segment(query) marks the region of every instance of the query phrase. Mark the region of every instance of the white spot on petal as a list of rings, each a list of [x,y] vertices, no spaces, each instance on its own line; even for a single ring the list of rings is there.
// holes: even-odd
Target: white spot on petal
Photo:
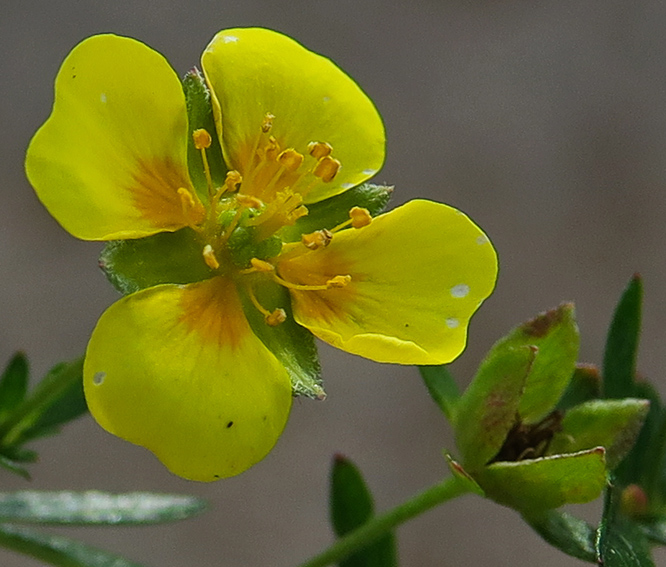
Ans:
[[[462,298],[466,297],[469,293],[470,289],[467,284],[459,284],[452,287],[450,291],[451,295],[456,298]]]
[[[459,320],[456,318],[451,317],[446,319],[446,325],[451,329],[457,328],[459,325]]]
[[[93,384],[98,386],[102,384],[104,381],[106,377],[106,372],[101,371],[94,374],[93,379]]]
[[[361,172],[365,175],[373,175],[377,173],[377,170],[375,169],[366,169]]]
[[[349,189],[354,187],[355,186],[351,183],[347,182],[346,183],[342,183],[340,186],[344,189]]]
[[[328,96],[324,96],[323,98],[323,102],[325,102],[325,103],[330,101],[332,99]]]
[[[488,243],[489,241],[487,237],[487,236],[482,234],[476,238],[476,243],[480,245],[482,245]]]
[[[100,96],[100,100],[102,103],[106,103],[107,101],[107,97],[106,93],[101,93]]]
[[[235,43],[239,41],[239,38],[235,36],[229,35],[227,35],[222,37],[224,43]]]

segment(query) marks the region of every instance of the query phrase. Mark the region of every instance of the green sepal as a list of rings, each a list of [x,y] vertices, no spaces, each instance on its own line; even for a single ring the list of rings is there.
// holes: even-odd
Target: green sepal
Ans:
[[[31,476],[29,472],[21,463],[0,454],[0,466],[8,471],[20,476],[26,480],[31,480]]]
[[[29,377],[29,370],[27,358],[23,353],[17,352],[13,357],[8,364],[0,378],[0,424],[10,414],[17,405],[23,401],[27,392]]]
[[[202,256],[203,246],[194,230],[184,228],[174,232],[163,232],[144,238],[128,240],[112,241],[106,244],[98,263],[114,287],[124,295],[161,284],[185,284],[197,282],[212,278],[215,274],[206,264]]]
[[[522,515],[526,522],[547,542],[561,551],[573,557],[592,563],[596,563],[596,551],[595,547],[596,537],[596,530],[587,522],[560,510],[549,509],[533,515]]]
[[[539,421],[554,408],[567,386],[574,371],[579,348],[579,336],[573,304],[565,303],[554,309],[539,315],[535,318],[517,327],[493,346],[489,357],[495,350],[529,345],[537,347],[538,352],[528,376],[524,394],[520,402],[519,411],[521,420],[526,423],[534,423]]]
[[[611,477],[605,496],[604,508],[598,532],[597,545],[597,556],[598,564],[607,567],[655,567],[650,554],[650,549],[647,537],[637,523],[630,520],[620,510],[620,488]]]
[[[512,427],[516,422],[519,403],[524,391],[526,381],[536,357],[536,348],[528,346],[512,348],[506,344],[494,347],[480,366],[474,378],[458,402],[454,424],[456,443],[466,469],[473,473],[484,466],[497,454]]]
[[[0,524],[0,546],[26,555],[58,567],[143,567],[142,565],[119,556],[87,545],[75,540],[53,534],[45,534],[26,527],[9,524]]]
[[[227,171],[227,167],[224,161],[215,123],[211,101],[211,95],[203,76],[197,68],[192,68],[183,79],[183,87],[186,99],[189,124],[188,133],[188,167],[191,180],[203,202],[208,202],[208,187],[205,175],[201,152],[195,148],[191,133],[198,129],[204,129],[211,135],[212,141],[211,146],[205,151],[210,170],[212,180],[216,188],[223,185]]]
[[[318,230],[331,229],[349,220],[349,210],[355,206],[367,209],[373,217],[384,211],[390,199],[393,190],[393,186],[384,186],[365,183],[342,193],[319,202],[307,205],[308,214],[298,219],[294,225],[284,227],[279,233],[285,242],[298,241],[303,234],[308,234]]]
[[[201,513],[207,506],[203,500],[190,496],[146,493],[137,492],[133,493],[115,494],[96,491],[77,492],[67,491],[52,492],[34,491],[21,491],[10,493],[0,493],[0,522],[49,525],[143,525],[179,521]]]
[[[418,369],[431,397],[442,411],[449,421],[454,422],[456,407],[461,395],[459,389],[446,365],[437,365],[435,366],[420,366]]]
[[[478,472],[475,477],[488,496],[497,502],[528,514],[535,514],[542,510],[554,508],[567,504],[588,502],[598,498],[606,484],[606,465],[603,447],[571,454],[558,455],[512,462],[495,462]]]
[[[291,298],[288,290],[272,281],[267,280],[258,274],[251,286],[260,305],[271,312],[277,308],[285,309],[286,321],[276,326],[269,326],[265,321],[264,317],[253,304],[248,294],[247,287],[242,286],[238,288],[244,307],[244,311],[252,329],[264,344],[286,368],[291,378],[293,394],[297,396],[304,396],[322,400],[326,396],[321,381],[321,369],[314,337],[311,332],[296,323],[291,308]]]
[[[549,454],[571,453],[599,446],[606,448],[606,461],[609,469],[613,469],[627,454],[634,444],[649,410],[649,401],[629,398],[621,400],[594,400],[577,406],[566,412],[561,425],[563,430],[553,437],[548,450]]]
[[[334,459],[331,474],[330,499],[330,511],[332,525],[337,536],[341,537],[360,527],[372,518],[374,514],[374,504],[372,496],[358,468],[350,460],[338,455]],[[345,559],[339,562],[339,567],[397,567],[397,558],[395,540],[393,532],[388,532],[380,538],[371,542],[365,547],[350,555]]]
[[[582,403],[597,399],[601,396],[601,374],[596,366],[588,364],[577,364],[568,386],[562,395],[556,406],[556,409],[565,411]]]
[[[614,313],[608,334],[604,355],[603,366],[603,395],[607,398],[621,398],[634,396],[635,370],[641,323],[642,289],[642,282],[639,276],[635,275],[623,293]]]

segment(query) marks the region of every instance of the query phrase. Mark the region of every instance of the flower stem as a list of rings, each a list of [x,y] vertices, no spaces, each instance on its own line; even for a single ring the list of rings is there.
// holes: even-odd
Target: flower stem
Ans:
[[[368,545],[388,531],[442,503],[469,492],[469,487],[457,477],[451,477],[433,486],[418,494],[409,500],[380,515],[376,516],[360,527],[339,539],[324,551],[299,566],[300,567],[323,567],[340,561],[356,551]]]

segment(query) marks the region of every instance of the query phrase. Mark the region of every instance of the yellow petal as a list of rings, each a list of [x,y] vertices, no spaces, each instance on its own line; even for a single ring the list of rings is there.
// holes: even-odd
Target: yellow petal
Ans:
[[[468,320],[494,288],[497,272],[497,259],[494,249],[482,231],[463,213],[445,205],[416,199],[377,218],[368,226],[358,229],[347,229],[335,235],[329,246],[283,261],[279,266],[280,275],[287,281],[304,285],[321,285],[338,276],[352,276],[346,287],[317,291],[292,290],[294,318],[321,339],[341,349],[381,362],[408,364],[442,364],[454,360],[465,348]]]
[[[188,286],[161,285],[130,295],[113,304],[101,317],[89,343],[84,368],[85,395],[91,412],[100,425],[113,434],[149,449],[174,473],[190,480],[211,481],[238,474],[258,462],[271,450],[285,426],[291,403],[291,386],[287,371],[252,332],[245,318],[234,284],[223,276]]]
[[[308,143],[325,141],[333,147],[332,157],[340,161],[343,166],[332,181],[324,183],[311,176],[303,180],[305,184],[314,183],[305,198],[305,202],[315,202],[342,192],[374,175],[382,166],[385,153],[385,136],[382,120],[372,102],[354,82],[331,61],[306,49],[290,38],[267,29],[245,28],[224,30],[215,36],[202,55],[202,67],[213,93],[214,109],[227,162],[230,168],[238,170],[247,181],[261,127],[267,113],[274,115],[270,132],[282,149],[291,148],[306,156],[299,172],[315,166],[315,158],[308,155]],[[242,191],[254,195],[258,189],[245,186]]]
[[[87,39],[74,48],[63,63],[56,80],[54,105],[52,115],[35,135],[29,147],[26,160],[27,175],[41,201],[66,230],[79,238],[97,240],[141,237],[163,231],[173,231],[186,225],[178,188],[191,189],[187,165],[187,118],[184,94],[178,77],[163,56],[138,41],[112,35],[99,35]]]

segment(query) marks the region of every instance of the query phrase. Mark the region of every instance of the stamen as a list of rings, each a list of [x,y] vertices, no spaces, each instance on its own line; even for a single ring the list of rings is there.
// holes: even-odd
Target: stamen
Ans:
[[[264,148],[264,155],[267,160],[271,161],[275,160],[280,152],[280,147],[275,137],[271,136],[269,138],[269,142]]]
[[[325,142],[317,142],[313,141],[308,144],[308,152],[313,158],[318,159],[327,156],[331,154],[333,149],[331,145]]]
[[[252,288],[248,286],[247,290],[250,300],[258,311],[264,315],[265,322],[270,326],[277,326],[285,321],[287,319],[285,310],[281,308],[277,308],[272,312],[269,311],[260,304],[256,297]]]
[[[335,177],[341,166],[341,162],[327,155],[319,159],[319,160],[312,173],[326,183],[329,182]]]
[[[177,193],[180,199],[183,215],[188,226],[194,230],[199,232],[203,229],[196,225],[205,218],[205,210],[203,206],[188,189],[180,187],[177,191]]]
[[[273,121],[275,118],[275,116],[269,112],[267,112],[264,117],[262,124],[261,129],[263,133],[268,133],[271,129],[273,125]]]
[[[248,208],[260,209],[263,204],[261,200],[260,200],[255,197],[239,193],[236,195],[236,199],[237,203],[243,207]]]
[[[327,281],[327,286],[330,288],[344,288],[350,283],[352,279],[351,275],[339,275]]]
[[[206,149],[210,147],[212,142],[212,139],[209,133],[204,129],[198,129],[194,130],[192,134],[195,147],[198,150]]]
[[[211,245],[207,244],[203,249],[203,255],[205,263],[213,270],[217,270],[220,265],[216,257],[213,249]]]
[[[372,217],[368,209],[360,207],[354,206],[349,212],[352,228],[360,228],[369,225],[372,221]]]
[[[223,191],[228,192],[232,192],[236,191],[239,187],[243,180],[241,175],[237,170],[232,170],[227,172],[224,185],[223,187]]]
[[[308,234],[301,235],[301,242],[307,249],[314,250],[328,246],[333,238],[333,234],[329,231],[325,229]]]
[[[292,148],[288,148],[280,153],[277,158],[277,160],[286,171],[293,172],[297,170],[301,165],[304,159],[304,156],[296,151]]]
[[[265,273],[274,271],[275,267],[270,263],[263,260],[256,258],[251,258],[250,262],[255,271]]]

